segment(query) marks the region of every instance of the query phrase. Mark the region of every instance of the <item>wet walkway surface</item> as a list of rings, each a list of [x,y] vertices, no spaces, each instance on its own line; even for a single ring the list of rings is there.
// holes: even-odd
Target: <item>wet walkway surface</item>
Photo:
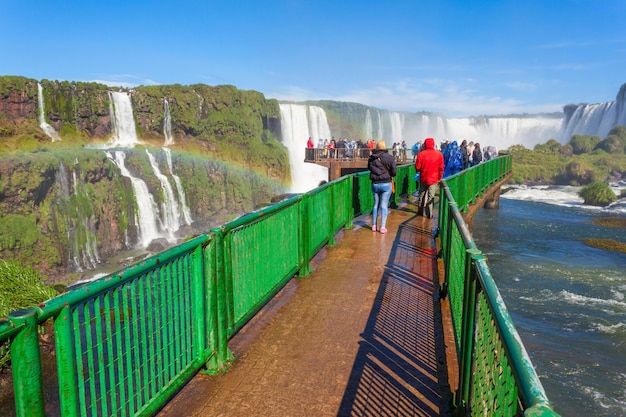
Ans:
[[[237,358],[226,374],[219,376],[197,375],[159,412],[158,417],[181,416],[313,416],[431,416],[448,415],[447,404],[449,393],[441,317],[434,282],[438,282],[436,252],[433,231],[437,221],[416,216],[415,205],[408,203],[390,212],[386,234],[371,232],[371,215],[355,219],[354,228],[341,231],[336,237],[337,246],[323,248],[311,263],[314,271],[306,278],[294,278],[231,340],[230,347]]]

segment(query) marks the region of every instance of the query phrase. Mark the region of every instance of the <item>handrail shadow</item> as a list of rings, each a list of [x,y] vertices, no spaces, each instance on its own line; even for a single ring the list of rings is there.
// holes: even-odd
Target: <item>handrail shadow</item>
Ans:
[[[339,410],[337,416],[376,415],[412,416],[417,415],[434,416],[447,415],[449,411],[450,388],[448,382],[442,321],[436,292],[437,264],[435,245],[431,230],[431,221],[421,217],[414,216],[400,225],[370,313]]]

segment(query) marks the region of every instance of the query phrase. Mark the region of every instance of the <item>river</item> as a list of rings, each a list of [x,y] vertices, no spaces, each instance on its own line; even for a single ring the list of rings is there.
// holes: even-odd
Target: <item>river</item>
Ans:
[[[521,187],[503,191],[499,210],[481,210],[475,217],[473,235],[478,246],[488,258],[490,268],[554,409],[562,416],[626,416],[626,253],[592,248],[581,242],[583,238],[608,238],[626,243],[626,230],[593,225],[593,218],[612,216],[626,217],[626,199],[622,200],[605,209],[583,206],[575,187]],[[623,189],[626,184],[620,184],[615,190]]]

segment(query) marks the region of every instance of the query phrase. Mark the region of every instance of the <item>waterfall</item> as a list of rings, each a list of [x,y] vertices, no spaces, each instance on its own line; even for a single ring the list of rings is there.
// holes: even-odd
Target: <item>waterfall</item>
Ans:
[[[165,141],[164,146],[168,146],[174,144],[174,140],[172,134],[171,122],[171,118],[168,101],[164,97],[164,126],[163,128],[165,137]]]
[[[390,112],[388,114],[390,125],[390,133],[388,137],[384,137],[381,139],[389,140],[390,138],[391,144],[403,141],[403,136],[404,118],[402,114],[397,112]],[[391,147],[389,143],[387,147]]]
[[[317,187],[321,181],[328,181],[328,169],[311,163],[304,163],[306,142],[310,136],[317,145],[318,138],[327,139],[332,138],[324,110],[317,106],[311,106],[296,104],[280,104],[282,142],[288,148],[292,177],[291,192],[307,192]]]
[[[365,127],[365,140],[369,140],[369,139],[373,138],[373,127],[370,109],[369,108],[366,110]]]
[[[112,146],[123,147],[133,147],[139,143],[137,136],[130,94],[123,92],[117,92],[109,91],[110,105],[110,111],[113,134],[109,141]]]
[[[64,163],[60,163],[56,176],[59,191],[57,209],[61,216],[57,218],[66,220],[68,245],[67,259],[69,267],[76,271],[81,271],[94,268],[100,263],[100,259],[97,246],[95,220],[91,211],[90,200],[83,185],[77,177],[78,161],[76,161],[72,175],[73,194],[70,189],[67,170]]]
[[[173,167],[171,155],[171,149],[164,147],[163,149],[165,153],[167,165],[169,172],[173,179],[174,179],[178,195],[178,200],[185,224],[190,225],[193,221],[191,216],[191,212],[186,202],[186,196],[179,176],[175,175],[173,171]]]
[[[154,174],[160,181],[162,193],[161,214],[161,222],[164,230],[170,239],[173,239],[174,233],[180,228],[180,218],[179,205],[171,185],[167,176],[161,173],[157,162],[154,156],[146,149],[147,154]]]
[[[157,209],[153,198],[149,191],[145,182],[139,178],[134,177],[125,166],[125,160],[126,154],[122,151],[115,151],[112,156],[108,151],[107,155],[120,170],[121,175],[129,178],[131,182],[135,195],[136,203],[136,220],[139,231],[138,235],[141,243],[146,248],[153,239],[160,237],[157,225]]]
[[[38,83],[38,98],[39,116],[39,120],[40,126],[46,134],[48,136],[51,138],[52,142],[58,141],[62,140],[59,135],[52,126],[47,123],[45,119],[44,101],[43,96],[43,91],[42,87],[40,83]]]

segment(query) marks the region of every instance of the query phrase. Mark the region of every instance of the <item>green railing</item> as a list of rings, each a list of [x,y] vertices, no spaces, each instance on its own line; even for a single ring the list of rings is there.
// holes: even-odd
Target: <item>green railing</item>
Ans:
[[[449,299],[459,368],[459,384],[454,401],[459,415],[518,416],[559,416],[553,410],[492,277],[486,260],[475,244],[462,215],[475,200],[481,197],[484,191],[502,179],[511,169],[511,156],[503,156],[442,180],[439,211],[439,230],[441,241],[441,252],[445,267],[445,283]]]
[[[325,244],[334,244],[334,235],[343,227],[351,227],[354,216],[369,212],[373,205],[369,173],[362,172],[341,178],[309,192],[247,215],[128,268],[77,288],[33,308],[13,312],[8,319],[0,319],[0,342],[10,341],[15,404],[17,416],[61,415],[66,416],[133,416],[152,415],[199,370],[215,374],[223,373],[234,359],[227,342],[294,275],[305,276],[310,272],[309,262]],[[455,195],[445,183],[442,198],[448,208],[439,210],[448,225],[442,230],[447,242],[457,242],[454,254],[444,248],[447,264],[461,267],[446,266],[451,302],[462,304],[476,298],[475,309],[452,308],[458,352],[466,345],[472,345],[471,362],[461,362],[475,372],[479,367],[477,346],[487,346],[484,354],[507,360],[521,392],[522,403],[542,407],[548,402],[527,356],[515,353],[524,348],[516,335],[507,331],[512,325],[489,274],[486,264],[475,247],[454,202],[461,186],[472,187],[466,198],[466,205],[509,167],[500,158],[464,172],[472,179],[449,178],[447,182],[458,181]],[[56,400],[43,386],[39,331],[46,322],[53,322],[56,368]],[[500,364],[490,357],[482,377],[483,384],[462,376],[463,385],[473,392],[484,386],[486,401],[499,396],[500,388],[491,383],[501,379]],[[398,203],[399,196],[414,193],[416,185],[412,179],[415,171],[412,165],[399,166],[392,206]],[[483,318],[473,326],[480,329],[476,341],[463,331],[470,316]],[[478,336],[501,340],[505,348],[494,348]],[[469,396],[459,403],[463,406],[480,403]],[[465,276],[470,288],[481,289],[466,294]],[[507,401],[517,404],[516,389]]]
[[[133,266],[95,281],[83,285],[33,308],[13,312],[8,319],[0,319],[0,342],[10,341],[15,407],[17,416],[43,416],[47,414],[67,416],[134,416],[153,415],[194,374],[202,370],[215,375],[225,371],[233,359],[227,342],[245,323],[295,275],[304,276],[310,272],[309,262],[325,244],[334,244],[334,236],[343,227],[351,227],[353,216],[371,210],[373,203],[369,174],[365,172],[344,177],[304,194],[242,217]],[[53,323],[56,357],[56,394],[44,393],[39,332],[48,321]],[[399,178],[408,176],[414,168],[408,165],[399,168]],[[404,184],[398,192],[412,192],[414,185]]]

